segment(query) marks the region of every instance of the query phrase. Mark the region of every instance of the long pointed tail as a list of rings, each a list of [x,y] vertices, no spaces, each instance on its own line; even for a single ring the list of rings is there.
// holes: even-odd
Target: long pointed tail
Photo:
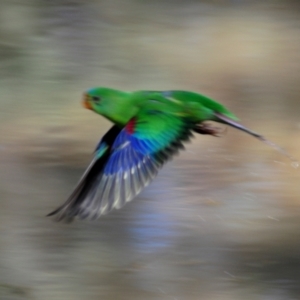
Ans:
[[[268,140],[263,136],[249,129],[235,121],[221,114],[215,112],[215,116],[218,122],[230,125],[231,126],[247,133],[255,137],[266,144],[270,146],[285,156],[291,161],[294,168],[298,168],[299,166],[299,161],[292,156],[285,150],[276,144]]]

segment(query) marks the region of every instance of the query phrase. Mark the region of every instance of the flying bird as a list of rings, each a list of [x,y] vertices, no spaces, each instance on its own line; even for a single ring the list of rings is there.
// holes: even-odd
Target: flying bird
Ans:
[[[237,122],[237,117],[224,106],[206,96],[194,92],[174,90],[166,91],[140,91],[128,92],[102,87],[90,88],[84,95],[83,102],[85,107],[105,117],[114,124],[98,143],[92,160],[73,191],[65,203],[52,212],[47,216],[55,216],[57,221],[64,220],[69,221],[76,217],[83,219],[96,219],[114,209],[119,209],[139,194],[154,178],[162,166],[180,150],[184,149],[183,143],[189,140],[193,132],[217,136],[220,130],[209,125],[204,121],[213,121],[229,125],[245,132],[267,143],[287,156],[284,150],[267,140],[262,136],[250,130]]]

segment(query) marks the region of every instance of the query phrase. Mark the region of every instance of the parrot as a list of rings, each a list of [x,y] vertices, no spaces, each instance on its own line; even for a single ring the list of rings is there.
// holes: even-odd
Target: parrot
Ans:
[[[155,91],[133,91],[129,92],[105,87],[94,87],[86,91],[83,96],[83,103],[84,107],[91,110],[112,122],[112,126],[99,142],[94,152],[93,158],[66,202],[47,215],[54,216],[57,221],[71,221],[75,218],[95,220],[115,209],[119,209],[134,198],[152,181],[164,164],[180,151],[184,149],[184,143],[190,140],[194,133],[205,134],[215,136],[219,136],[219,129],[207,124],[207,120],[229,125],[247,133],[267,143],[287,156],[283,149],[265,139],[262,135],[254,132],[239,123],[237,117],[222,104],[204,95],[195,92],[179,90]]]

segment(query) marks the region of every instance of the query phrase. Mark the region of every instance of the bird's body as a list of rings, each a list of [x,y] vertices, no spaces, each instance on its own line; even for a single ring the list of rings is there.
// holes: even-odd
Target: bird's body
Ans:
[[[227,124],[247,132],[261,139],[261,136],[236,123],[236,117],[227,108],[215,101],[205,96],[193,92],[183,91],[145,91],[127,92],[102,87],[90,89],[86,93],[84,99],[85,107],[92,110],[108,119],[114,123],[112,127],[99,142],[94,154],[94,158],[78,183],[75,189],[68,199],[64,204],[48,215],[55,215],[58,220],[65,219],[69,220],[75,217],[92,219],[96,219],[114,208],[120,208],[127,202],[133,199],[144,187],[150,183],[164,163],[181,149],[183,149],[183,142],[189,139],[193,131],[198,133],[216,135],[216,130],[203,124],[204,121],[214,121]]]

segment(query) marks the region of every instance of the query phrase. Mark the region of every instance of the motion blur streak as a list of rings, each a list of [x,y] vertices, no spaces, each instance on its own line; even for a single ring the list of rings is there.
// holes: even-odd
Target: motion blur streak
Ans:
[[[44,216],[67,197],[89,161],[98,140],[110,126],[109,122],[81,107],[81,94],[91,86],[106,86],[126,90],[149,89],[162,90],[175,89],[194,90],[208,95],[224,104],[241,118],[242,123],[282,146],[296,158],[300,159],[300,34],[299,1],[161,0],[148,1],[134,0],[8,1],[0,0],[0,7],[0,225],[0,299],[74,299],[119,299],[142,300],[155,299],[218,300],[263,299],[300,299],[300,170],[292,167],[287,159],[254,139],[230,128],[219,138],[199,135],[177,159],[167,165],[150,187],[121,211],[117,211],[93,223],[56,224]]]

